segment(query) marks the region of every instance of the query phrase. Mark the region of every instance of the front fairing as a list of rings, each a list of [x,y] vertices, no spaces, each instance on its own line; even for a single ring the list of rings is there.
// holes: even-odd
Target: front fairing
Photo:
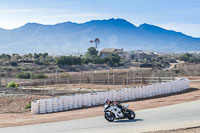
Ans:
[[[104,106],[104,108],[105,110],[108,106],[106,103]]]

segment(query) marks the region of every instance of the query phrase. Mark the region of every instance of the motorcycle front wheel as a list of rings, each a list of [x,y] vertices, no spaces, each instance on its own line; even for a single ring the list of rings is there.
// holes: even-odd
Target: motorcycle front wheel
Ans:
[[[129,120],[133,120],[135,117],[136,116],[134,111],[133,111],[129,109],[126,111],[128,112],[127,117]]]
[[[105,119],[110,122],[114,121],[115,117],[113,113],[111,112],[105,112],[104,115]]]

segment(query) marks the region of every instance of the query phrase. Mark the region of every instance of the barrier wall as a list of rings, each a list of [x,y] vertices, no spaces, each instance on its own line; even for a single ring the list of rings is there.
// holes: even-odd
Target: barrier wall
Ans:
[[[84,94],[78,94],[71,96],[62,96],[58,98],[45,99],[37,100],[32,101],[31,106],[31,113],[34,114],[42,114],[55,112],[64,111],[80,108],[84,107],[88,107],[100,105],[104,104],[104,103],[107,98],[112,100],[115,101],[128,101],[132,100],[146,98],[161,95],[173,93],[182,91],[189,88],[189,80],[185,78],[181,78],[174,81],[168,82],[159,83],[151,85],[141,87],[131,88],[124,88],[120,90],[113,90],[105,92],[90,93]]]

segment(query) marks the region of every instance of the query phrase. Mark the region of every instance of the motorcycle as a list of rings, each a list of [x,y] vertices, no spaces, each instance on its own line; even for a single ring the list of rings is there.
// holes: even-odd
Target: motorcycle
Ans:
[[[130,109],[128,109],[128,106],[130,105],[126,105],[122,106],[121,104],[105,104],[104,107],[104,116],[107,121],[111,122],[115,120],[116,119],[122,119],[129,118],[127,119],[132,120],[134,119],[136,115],[135,116],[135,112]]]

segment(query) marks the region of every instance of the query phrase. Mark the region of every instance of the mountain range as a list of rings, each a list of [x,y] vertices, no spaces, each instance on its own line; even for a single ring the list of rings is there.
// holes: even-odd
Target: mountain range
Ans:
[[[164,29],[160,27],[144,23],[138,27],[131,23],[123,19],[112,19],[114,18],[106,20],[94,20],[84,23],[76,23],[68,22],[60,23],[53,25],[45,25],[37,23],[28,23],[18,28],[12,29],[13,30],[0,29],[0,53],[18,53],[22,54],[32,52],[30,53],[39,52],[47,52],[56,54],[63,53],[68,53],[78,51],[78,49],[82,52],[88,50],[86,49],[90,47],[95,45],[90,43],[90,40],[94,40],[96,38],[100,38],[100,43],[98,47],[98,51],[104,48],[123,48],[128,51],[133,50],[155,51],[160,52],[181,52],[196,51],[200,51],[200,38],[194,38],[179,32]]]

